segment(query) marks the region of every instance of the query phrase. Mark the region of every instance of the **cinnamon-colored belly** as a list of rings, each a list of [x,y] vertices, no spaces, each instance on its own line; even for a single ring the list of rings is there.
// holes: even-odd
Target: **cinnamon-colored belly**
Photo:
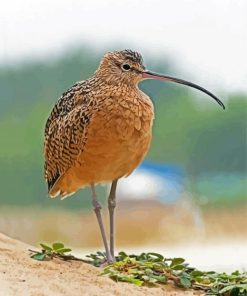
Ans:
[[[59,189],[61,195],[66,195],[74,192],[81,188],[89,185],[93,183],[102,183],[112,181],[115,179],[128,175],[140,164],[147,152],[149,147],[152,135],[152,127],[153,115],[152,111],[148,117],[143,116],[137,117],[133,114],[129,114],[127,118],[121,110],[115,113],[100,112],[93,118],[88,131],[86,142],[83,150],[79,156],[76,165],[68,170],[59,180],[56,185],[56,189]]]

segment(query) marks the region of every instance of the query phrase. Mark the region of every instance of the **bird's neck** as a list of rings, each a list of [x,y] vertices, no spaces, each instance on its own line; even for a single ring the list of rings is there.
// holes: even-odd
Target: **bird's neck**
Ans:
[[[89,89],[94,91],[95,92],[99,93],[100,97],[101,95],[108,96],[120,96],[132,93],[133,94],[139,95],[142,94],[141,90],[139,89],[137,84],[131,84],[121,80],[122,79],[111,79],[110,80],[108,76],[97,75],[96,72],[92,77],[87,80],[88,81]]]

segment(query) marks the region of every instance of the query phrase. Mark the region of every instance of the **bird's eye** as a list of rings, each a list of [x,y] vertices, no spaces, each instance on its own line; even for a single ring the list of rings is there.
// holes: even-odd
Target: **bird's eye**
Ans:
[[[124,71],[129,71],[131,67],[130,66],[129,64],[124,64],[123,63],[122,68]]]

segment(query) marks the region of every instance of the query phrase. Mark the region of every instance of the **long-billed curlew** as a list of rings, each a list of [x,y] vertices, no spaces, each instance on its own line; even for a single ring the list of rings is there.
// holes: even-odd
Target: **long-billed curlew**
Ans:
[[[153,105],[149,97],[138,88],[138,83],[145,79],[156,79],[174,82],[195,88],[209,95],[220,105],[225,108],[222,102],[206,89],[187,81],[150,72],[145,69],[142,57],[139,53],[129,50],[124,50],[106,53],[94,75],[87,80],[78,82],[65,92],[54,106],[45,126],[45,142],[44,146],[45,156],[45,178],[48,184],[49,196],[54,197],[59,195],[63,198],[86,186],[91,186],[92,192],[92,201],[99,225],[106,253],[108,263],[114,262],[114,209],[116,205],[116,188],[118,179],[131,174],[144,158],[149,148],[152,135],[152,125],[154,117]],[[108,203],[110,222],[110,249],[108,245],[101,215],[101,206],[98,201],[95,190],[96,183],[112,182]]]

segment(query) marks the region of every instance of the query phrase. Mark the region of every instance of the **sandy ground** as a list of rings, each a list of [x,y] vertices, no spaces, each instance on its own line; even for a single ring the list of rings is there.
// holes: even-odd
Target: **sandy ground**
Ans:
[[[57,260],[41,262],[30,259],[28,249],[36,249],[30,245],[38,245],[38,242],[50,242],[61,241],[73,249],[73,254],[80,256],[102,249],[102,243],[96,221],[93,212],[78,212],[46,210],[31,208],[1,208],[0,215],[0,296],[22,296],[87,295],[179,295],[194,295],[191,291],[178,290],[170,286],[161,286],[153,288],[139,287],[124,283],[116,283],[108,278],[99,275],[100,270],[81,262],[65,262]],[[132,203],[119,205],[117,210],[116,239],[118,250],[139,254],[143,251],[156,251],[168,257],[176,256],[185,258],[190,265],[203,270],[211,270],[232,272],[237,269],[242,271],[247,269],[246,252],[247,243],[246,238],[247,233],[246,222],[246,206],[228,209],[212,209],[201,213],[200,224],[193,221],[190,208],[176,207],[165,207],[158,204],[143,203],[136,205]],[[1,231],[20,240],[13,240],[1,234]],[[107,210],[103,213],[107,224]]]
[[[100,270],[82,262],[75,261],[71,262],[66,262],[56,259],[51,261],[39,262],[29,258],[29,254],[28,249],[36,249],[31,246],[10,238],[0,233],[0,296],[47,296],[64,295],[83,296],[92,295],[119,296],[138,295],[143,296],[147,295],[151,296],[168,295],[180,296],[185,295],[199,295],[201,294],[190,291],[179,290],[171,286],[159,286],[150,288],[146,287],[137,287],[133,285],[125,283],[117,283],[103,276],[99,276]]]

